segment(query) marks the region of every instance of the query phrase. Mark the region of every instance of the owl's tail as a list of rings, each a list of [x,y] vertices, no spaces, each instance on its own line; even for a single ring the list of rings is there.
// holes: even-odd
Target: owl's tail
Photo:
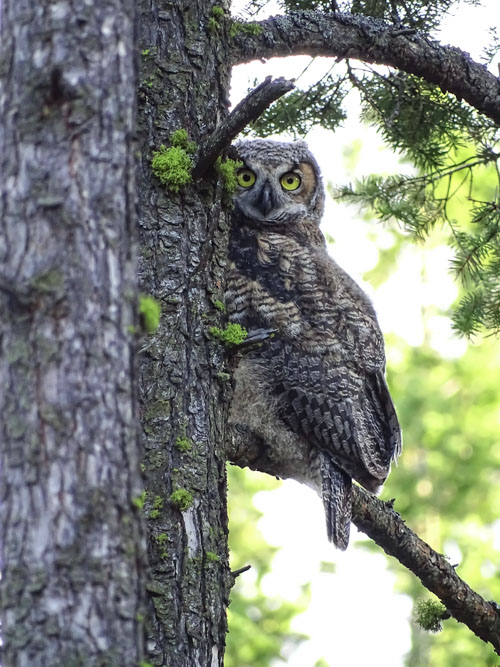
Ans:
[[[352,479],[337,467],[333,463],[327,456],[323,455],[321,464],[322,486],[322,497],[325,509],[328,539],[339,549],[344,550],[348,547],[350,530],[352,501]]]

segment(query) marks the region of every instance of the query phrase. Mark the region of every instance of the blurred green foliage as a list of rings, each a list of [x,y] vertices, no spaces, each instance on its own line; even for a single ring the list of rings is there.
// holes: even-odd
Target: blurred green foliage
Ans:
[[[265,541],[257,525],[261,512],[253,505],[252,498],[255,493],[277,488],[280,482],[266,475],[248,475],[247,471],[229,465],[228,474],[229,498],[229,534],[230,564],[232,572],[251,564],[251,569],[239,575],[231,592],[231,599],[228,611],[228,631],[224,667],[268,667],[274,659],[273,665],[286,664],[283,653],[298,645],[305,637],[290,630],[290,621],[306,608],[310,593],[306,588],[295,602],[268,597],[262,590],[263,579],[270,572],[272,559],[276,549]]]
[[[453,311],[454,330],[468,337],[485,330],[496,334],[500,333],[500,171],[498,167],[498,130],[491,121],[477,116],[470,107],[444,94],[437,88],[410,75],[400,73],[372,79],[363,74],[359,77],[352,69],[352,80],[365,97],[362,118],[377,128],[385,142],[417,168],[414,174],[381,175],[373,174],[335,190],[335,197],[371,210],[382,221],[396,221],[416,240],[424,240],[439,227],[447,230],[447,241],[454,253],[451,266],[456,277],[464,287],[462,298]]]
[[[384,498],[396,498],[395,508],[415,532],[435,549],[458,563],[457,572],[471,587],[488,600],[500,600],[500,382],[500,345],[494,337],[485,338],[480,345],[469,345],[461,356],[445,358],[433,346],[432,317],[449,317],[450,313],[430,303],[421,306],[424,339],[422,345],[414,347],[395,335],[386,336],[387,371],[389,384],[403,430],[403,453],[384,486]],[[412,648],[405,662],[406,667],[459,667],[471,664],[498,667],[498,658],[491,647],[480,640],[464,625],[450,619],[443,622],[443,631],[433,636],[412,623]],[[379,251],[379,263],[363,277],[378,289],[395,275],[408,247],[408,235],[393,228],[373,227],[370,234],[376,247],[380,247],[377,237],[381,232],[385,235],[384,249]],[[412,597],[417,605],[421,599],[429,599],[429,594],[416,577],[393,559],[388,559],[389,566],[398,574],[399,589]],[[468,215],[467,183],[457,183],[455,189],[456,196],[449,202],[450,214],[458,218]],[[486,167],[476,174],[473,186],[478,197],[490,194],[494,176]],[[357,151],[349,151],[345,163],[347,172],[354,170],[361,157]],[[425,244],[435,249],[446,241],[442,231]],[[379,551],[375,543],[363,542],[361,547]],[[410,284],[406,288],[411,299],[414,286]],[[392,237],[392,244],[386,242],[388,232]]]
[[[500,560],[499,529],[500,488],[499,395],[500,359],[498,347],[488,340],[480,347],[469,347],[464,355],[456,359],[444,360],[427,344],[415,349],[401,341],[393,338],[388,340],[389,381],[403,429],[404,448],[402,457],[386,483],[384,495],[396,498],[395,508],[420,537],[459,564],[456,571],[470,586],[488,600],[500,600]],[[471,665],[498,666],[498,656],[466,627],[451,619],[443,622],[443,632],[431,637],[413,625],[413,646],[406,664],[410,667]],[[400,589],[417,600],[429,596],[418,580],[401,566],[390,559],[391,567],[398,571]]]
[[[404,453],[389,477],[383,497],[396,499],[395,508],[415,532],[458,565],[457,574],[486,599],[500,601],[500,348],[492,337],[485,337],[481,346],[470,345],[462,356],[446,358],[432,346],[431,317],[453,317],[455,330],[470,337],[479,332],[500,332],[500,208],[499,129],[460,100],[411,75],[347,60],[310,87],[281,99],[251,130],[259,135],[283,132],[302,137],[315,123],[333,129],[344,120],[343,99],[351,87],[359,91],[363,120],[376,128],[384,142],[414,168],[410,175],[406,166],[401,175],[373,175],[335,190],[338,197],[361,206],[366,218],[373,214],[390,226],[394,241],[380,250],[378,265],[364,276],[373,286],[381,286],[394,274],[410,238],[436,246],[445,243],[453,248],[451,268],[460,281],[460,296],[452,311],[421,304],[425,341],[416,348],[394,335],[387,338],[388,379],[403,429]],[[233,472],[231,509],[231,540],[236,568],[252,561],[260,572],[249,589],[235,587],[230,614],[229,667],[268,666],[286,639],[293,611],[290,606],[269,638],[259,637],[263,627],[260,621],[271,610],[259,587],[273,553],[254,529],[259,513],[248,505],[255,481],[249,482]],[[412,648],[405,661],[406,667],[498,667],[499,661],[492,648],[476,637],[467,627],[451,619],[443,621],[443,631],[431,636],[412,623]],[[340,0],[336,1],[281,0],[283,11],[339,9],[414,28],[430,35],[453,4],[451,0]],[[392,559],[387,560],[398,576],[399,587],[416,601],[430,597],[417,578]],[[354,142],[347,156],[346,170],[354,169],[360,154],[360,142]],[[485,48],[485,62],[498,54],[499,39]],[[253,0],[247,8],[250,16],[268,0]],[[361,547],[380,551],[374,543],[363,542]],[[476,0],[461,0],[454,5],[477,4]],[[408,285],[408,299],[412,298],[412,285]],[[372,236],[377,246],[377,227]],[[246,655],[237,653],[243,645]]]

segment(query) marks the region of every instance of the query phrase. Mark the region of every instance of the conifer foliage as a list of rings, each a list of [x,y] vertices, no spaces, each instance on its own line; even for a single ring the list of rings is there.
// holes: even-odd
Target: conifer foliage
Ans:
[[[374,66],[346,57],[317,82],[305,89],[300,89],[300,76],[297,90],[279,101],[254,124],[253,131],[262,136],[287,131],[302,137],[315,123],[333,130],[345,119],[344,99],[354,88],[361,98],[361,119],[377,128],[384,141],[414,167],[413,172],[389,177],[375,174],[360,181],[338,187],[334,193],[337,198],[371,209],[381,220],[395,222],[416,240],[424,240],[434,229],[444,227],[454,254],[450,268],[462,286],[462,294],[453,312],[453,325],[457,332],[468,337],[478,334],[500,334],[500,210],[499,129],[496,123],[465,102],[423,78],[387,67]],[[373,18],[394,26],[395,34],[417,34],[435,45],[436,29],[455,3],[451,0],[357,0],[345,1],[281,0],[282,12],[290,14],[305,11],[334,12],[341,18],[343,13]],[[499,50],[499,42],[492,26],[490,43],[484,47],[484,65],[494,60]],[[253,0],[246,6],[247,15],[253,16],[268,3],[263,0]],[[479,0],[461,0],[461,4],[480,5]],[[478,176],[486,175],[487,191],[484,179],[477,185]]]

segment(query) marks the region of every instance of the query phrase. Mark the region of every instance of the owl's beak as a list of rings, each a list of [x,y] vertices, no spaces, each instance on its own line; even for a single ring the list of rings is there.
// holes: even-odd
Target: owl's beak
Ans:
[[[276,202],[275,203],[274,191],[272,186],[270,182],[266,181],[263,186],[258,196],[256,203],[256,207],[262,212],[264,216],[267,216],[274,207]]]

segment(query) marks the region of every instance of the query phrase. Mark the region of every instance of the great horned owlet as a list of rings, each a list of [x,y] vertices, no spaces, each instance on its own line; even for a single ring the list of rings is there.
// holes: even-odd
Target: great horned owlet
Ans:
[[[256,438],[269,449],[269,457],[283,458],[282,476],[296,477],[286,456],[287,448],[300,446],[309,453],[307,472],[301,480],[316,488],[322,497],[326,513],[328,538],[339,548],[345,549],[348,543],[351,514],[352,478],[371,491],[377,491],[388,475],[391,463],[401,451],[401,434],[395,410],[386,384],[384,343],[371,302],[361,289],[328,255],[324,238],[319,228],[324,206],[324,190],[318,165],[305,142],[286,143],[263,140],[239,142],[237,149],[244,164],[237,173],[238,183],[229,244],[229,269],[226,302],[230,321],[241,324],[251,333],[257,330],[275,331],[262,344],[238,355],[234,375],[234,392],[229,421],[232,427],[249,438]]]

